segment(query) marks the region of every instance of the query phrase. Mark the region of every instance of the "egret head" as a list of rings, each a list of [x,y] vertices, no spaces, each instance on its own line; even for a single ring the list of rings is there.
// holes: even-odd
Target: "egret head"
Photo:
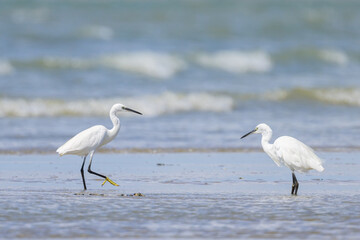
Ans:
[[[242,140],[244,138],[251,134],[255,133],[259,133],[263,134],[267,133],[272,132],[271,128],[266,124],[264,123],[260,123],[262,124],[257,125],[254,130],[253,130],[241,137]]]
[[[118,103],[114,105],[113,104],[111,111],[112,112],[117,113],[123,111],[127,111],[142,115],[143,114],[139,112],[125,106],[125,105]]]

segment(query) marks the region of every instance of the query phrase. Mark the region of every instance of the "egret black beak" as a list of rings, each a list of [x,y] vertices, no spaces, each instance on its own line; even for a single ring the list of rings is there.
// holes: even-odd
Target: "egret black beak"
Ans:
[[[127,107],[123,107],[124,110],[132,112],[137,114],[141,115],[143,114],[139,112]]]
[[[241,137],[242,140],[244,138],[251,134],[255,133],[256,131],[256,129],[253,130]]]

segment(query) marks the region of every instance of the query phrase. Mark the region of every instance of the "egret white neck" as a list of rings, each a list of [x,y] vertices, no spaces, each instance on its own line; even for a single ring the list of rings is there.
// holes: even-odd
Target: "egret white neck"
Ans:
[[[116,112],[112,109],[110,112],[110,118],[113,124],[113,127],[109,130],[108,131],[108,141],[110,141],[114,139],[117,135],[120,129],[121,124],[120,123],[120,119],[116,116]]]
[[[272,137],[272,130],[270,128],[263,132],[262,131],[262,136],[261,143],[264,151],[273,159],[274,156],[275,158],[275,153],[273,148],[273,144],[270,143],[270,141]]]

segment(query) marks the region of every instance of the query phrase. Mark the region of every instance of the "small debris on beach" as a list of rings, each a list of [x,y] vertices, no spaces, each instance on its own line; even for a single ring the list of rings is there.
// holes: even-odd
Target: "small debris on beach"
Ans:
[[[135,196],[140,197],[144,197],[145,195],[141,193],[136,193],[132,194],[121,194],[117,196],[126,197],[134,197]]]
[[[105,194],[95,193],[86,193],[82,192],[80,193],[76,193],[73,195],[82,195],[97,196],[105,196]]]
[[[88,195],[93,196],[105,196],[105,194],[89,193],[91,194]]]

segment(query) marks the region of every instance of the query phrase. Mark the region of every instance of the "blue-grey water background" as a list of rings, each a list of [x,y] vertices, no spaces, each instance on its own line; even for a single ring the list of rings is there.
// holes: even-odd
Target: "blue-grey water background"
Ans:
[[[360,54],[359,1],[278,1],[274,0],[242,1],[181,0],[177,1],[152,0],[146,1],[82,1],[78,0],[66,1],[36,1],[0,0],[0,151],[33,150],[38,151],[53,151],[76,133],[95,124],[102,124],[111,128],[108,112],[113,103],[120,102],[144,113],[142,117],[128,113],[121,114],[122,128],[118,137],[106,147],[115,149],[134,148],[142,149],[153,148],[240,148],[259,147],[259,138],[252,137],[240,143],[239,137],[263,121],[274,129],[274,136],[289,135],[294,136],[314,147],[359,147],[360,139]]]

